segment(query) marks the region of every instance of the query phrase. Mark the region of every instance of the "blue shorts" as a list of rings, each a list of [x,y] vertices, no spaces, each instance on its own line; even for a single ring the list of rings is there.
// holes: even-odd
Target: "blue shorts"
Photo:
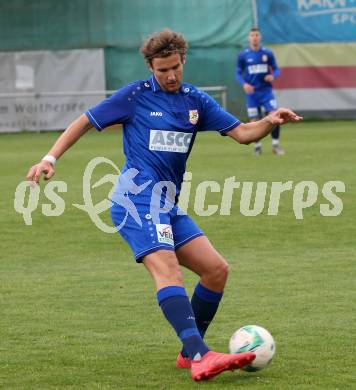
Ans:
[[[261,117],[265,113],[277,110],[277,102],[275,97],[272,91],[259,91],[252,94],[246,94],[246,101],[247,111],[249,119],[257,118]]]
[[[111,210],[111,218],[119,233],[130,246],[135,258],[137,262],[142,262],[144,256],[162,249],[174,251],[183,245],[195,238],[204,234],[191,218],[185,214],[175,205],[170,211],[159,214],[158,221],[156,216],[154,221],[150,212],[150,197],[138,195],[134,196],[134,211],[128,212],[129,207],[124,207],[117,203],[113,203]]]

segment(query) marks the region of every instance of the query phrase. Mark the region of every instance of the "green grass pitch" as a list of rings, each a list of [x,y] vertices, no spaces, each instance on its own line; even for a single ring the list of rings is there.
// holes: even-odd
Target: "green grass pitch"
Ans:
[[[0,341],[0,389],[236,389],[354,389],[356,381],[356,185],[356,127],[353,121],[335,122],[312,122],[286,126],[282,133],[282,145],[288,154],[281,157],[272,156],[269,138],[265,139],[261,158],[252,156],[252,146],[239,146],[230,139],[211,133],[198,135],[187,169],[193,173],[192,194],[201,180],[212,180],[222,185],[226,178],[233,176],[241,182],[314,181],[320,188],[317,203],[304,211],[304,220],[297,220],[293,214],[292,192],[283,193],[278,216],[268,216],[266,208],[256,217],[242,216],[239,206],[239,189],[235,193],[230,216],[213,215],[209,217],[196,216],[190,203],[190,213],[230,264],[229,281],[217,316],[206,336],[207,343],[216,351],[227,351],[229,338],[236,329],[244,325],[259,324],[272,332],[277,344],[277,353],[271,365],[260,373],[237,372],[224,374],[207,383],[196,384],[190,380],[189,372],[175,369],[175,359],[181,345],[172,330],[166,323],[156,303],[153,283],[142,265],[136,265],[127,246],[117,234],[105,234],[96,228],[86,213],[73,207],[73,203],[82,203],[82,175],[88,161],[95,156],[105,156],[122,166],[121,135],[116,129],[99,134],[91,131],[58,162],[55,179],[67,182],[68,191],[60,194],[66,205],[63,215],[56,217],[42,216],[41,205],[49,202],[44,196],[42,183],[39,207],[32,214],[33,226],[26,226],[21,215],[14,211],[14,191],[31,165],[47,152],[59,133],[0,135],[1,162]],[[324,183],[333,180],[344,181],[347,192],[338,194],[343,203],[343,213],[335,217],[322,217],[319,208],[320,203],[327,203],[321,192]],[[110,188],[108,183],[95,190],[95,202],[104,199]],[[195,276],[184,270],[187,291],[191,293],[197,280]],[[209,193],[206,200],[212,205],[221,199],[219,193]],[[102,166],[96,173],[97,177],[108,172],[108,167]],[[103,219],[109,223],[108,211]]]

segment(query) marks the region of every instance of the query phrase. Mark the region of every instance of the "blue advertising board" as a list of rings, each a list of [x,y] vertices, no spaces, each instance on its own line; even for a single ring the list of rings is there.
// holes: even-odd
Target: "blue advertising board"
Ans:
[[[356,41],[356,0],[255,0],[257,11],[257,23],[263,34],[263,39],[265,43],[295,43],[328,42],[347,42]]]

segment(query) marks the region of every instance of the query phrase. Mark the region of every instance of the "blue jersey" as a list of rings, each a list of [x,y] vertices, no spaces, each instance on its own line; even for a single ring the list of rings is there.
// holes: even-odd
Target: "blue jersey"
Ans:
[[[238,56],[237,60],[236,79],[242,84],[247,83],[255,87],[255,91],[265,91],[267,92],[272,90],[272,84],[264,80],[265,75],[272,74],[276,78],[280,73],[274,56],[272,51],[266,48],[262,47],[259,50],[255,51],[250,48],[243,50]]]
[[[126,161],[122,172],[126,171],[131,168],[137,169],[139,173],[135,178],[135,184],[139,185],[148,182],[171,181],[176,187],[176,193],[179,193],[186,166],[186,162],[198,131],[217,130],[222,136],[239,125],[240,121],[225,111],[207,94],[189,84],[182,84],[177,94],[162,91],[154,76],[145,81],[136,81],[124,87],[102,102],[85,113],[93,126],[98,130],[114,124],[123,124],[123,145]]]

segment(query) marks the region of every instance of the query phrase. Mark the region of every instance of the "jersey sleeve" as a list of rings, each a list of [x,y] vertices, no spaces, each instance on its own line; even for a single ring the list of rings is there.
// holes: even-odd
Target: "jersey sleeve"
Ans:
[[[199,123],[199,127],[198,131],[207,131],[214,130],[218,131],[222,135],[224,135],[235,127],[241,123],[238,119],[229,113],[224,110],[212,97],[205,93],[201,93],[202,117]]]
[[[278,67],[277,63],[275,59],[275,57],[272,51],[270,51],[269,56],[269,65],[273,72],[274,79],[275,78],[276,78],[280,75],[280,71]]]
[[[244,77],[243,78],[244,66],[244,60],[243,53],[240,53],[237,58],[236,65],[236,79],[242,86],[245,82]]]
[[[133,117],[135,109],[136,95],[140,89],[139,82],[135,82],[120,89],[111,96],[85,112],[86,115],[93,126],[100,131],[106,127],[116,124],[124,123],[128,121]]]

